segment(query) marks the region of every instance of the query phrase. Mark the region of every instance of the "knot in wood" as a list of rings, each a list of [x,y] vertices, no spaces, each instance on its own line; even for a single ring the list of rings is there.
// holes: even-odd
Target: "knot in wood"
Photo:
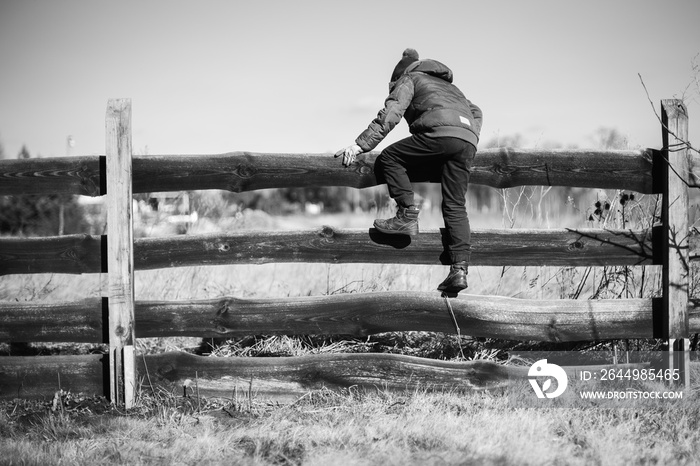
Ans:
[[[170,364],[167,363],[157,369],[156,372],[161,376],[167,379],[169,379],[168,375],[174,375],[176,371],[174,367]]]
[[[324,225],[321,229],[319,235],[325,239],[329,239],[334,237],[335,233],[334,229],[330,226]]]
[[[361,175],[366,175],[371,174],[373,170],[372,167],[367,164],[363,162],[361,162],[358,171]]]
[[[100,196],[100,190],[99,183],[100,182],[96,183],[94,178],[95,174],[85,162],[79,168],[76,173],[77,176],[80,181],[81,190],[85,195],[92,196]]]
[[[251,177],[255,174],[256,170],[256,168],[252,165],[239,164],[236,168],[234,172],[238,177],[243,178],[247,178]]]
[[[547,329],[546,332],[550,341],[555,342],[561,342],[561,339],[559,335],[558,324],[556,318],[551,318],[547,325]]]
[[[220,306],[217,311],[216,314],[218,316],[223,315],[228,313],[231,309],[230,305],[228,301],[224,301]]]
[[[80,256],[78,252],[75,248],[70,248],[60,253],[60,257],[69,261],[77,262],[80,260]]]
[[[517,171],[517,168],[506,165],[503,165],[499,163],[495,163],[493,167],[493,172],[500,175],[510,175],[516,171]]]
[[[584,249],[585,245],[582,241],[574,241],[573,243],[569,244],[568,249],[571,250],[580,250]]]

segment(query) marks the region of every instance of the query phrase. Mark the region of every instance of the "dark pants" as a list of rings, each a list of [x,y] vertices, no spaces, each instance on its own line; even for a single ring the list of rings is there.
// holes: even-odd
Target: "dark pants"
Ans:
[[[379,179],[386,182],[391,197],[401,207],[407,207],[414,204],[414,196],[411,181],[427,181],[431,178],[438,178],[441,184],[442,200],[442,213],[448,235],[447,242],[449,257],[452,263],[470,260],[471,248],[471,231],[465,205],[465,199],[471,168],[476,152],[474,145],[460,139],[448,137],[432,138],[421,135],[415,135],[399,141],[382,150],[375,163],[375,171]]]

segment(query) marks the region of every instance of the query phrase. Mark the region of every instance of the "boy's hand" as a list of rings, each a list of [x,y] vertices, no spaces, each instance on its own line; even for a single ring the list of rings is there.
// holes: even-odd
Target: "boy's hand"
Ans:
[[[343,156],[343,165],[347,167],[352,164],[355,160],[356,156],[363,152],[359,145],[353,144],[342,149],[335,153],[335,157]]]

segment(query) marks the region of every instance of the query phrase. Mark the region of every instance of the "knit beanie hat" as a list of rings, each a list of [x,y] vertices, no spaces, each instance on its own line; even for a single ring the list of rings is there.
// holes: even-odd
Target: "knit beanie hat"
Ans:
[[[403,74],[410,64],[414,62],[419,60],[419,56],[416,50],[411,48],[407,48],[403,53],[401,59],[396,66],[393,71],[390,82],[393,82],[399,79],[399,77]]]

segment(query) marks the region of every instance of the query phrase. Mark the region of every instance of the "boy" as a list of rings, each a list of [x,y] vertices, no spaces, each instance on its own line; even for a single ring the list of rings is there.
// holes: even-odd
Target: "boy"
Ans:
[[[377,178],[386,182],[391,198],[395,200],[398,209],[395,218],[375,220],[374,227],[384,234],[418,235],[418,221],[419,209],[416,205],[408,170],[439,170],[442,194],[442,213],[448,235],[448,250],[451,266],[448,276],[437,288],[445,293],[457,293],[467,287],[467,271],[471,252],[470,227],[465,205],[465,198],[472,163],[474,159],[482,122],[482,113],[479,107],[470,102],[453,83],[453,73],[447,66],[435,60],[420,60],[417,51],[409,48],[404,51],[401,59],[393,71],[389,85],[390,92],[383,109],[353,144],[337,152],[336,157],[343,156],[343,164],[348,167],[359,153],[372,151],[403,117],[408,121],[411,136],[389,146],[376,158],[375,171]]]

